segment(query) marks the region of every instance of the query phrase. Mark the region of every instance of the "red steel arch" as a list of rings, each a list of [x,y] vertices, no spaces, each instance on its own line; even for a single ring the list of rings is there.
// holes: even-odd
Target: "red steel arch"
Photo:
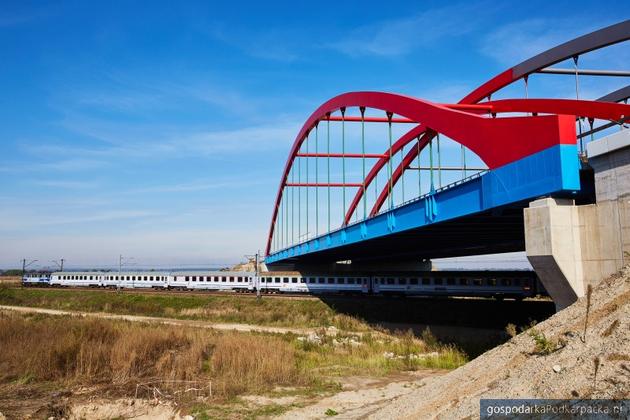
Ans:
[[[484,102],[485,108],[473,109],[474,105],[512,83],[551,65],[593,50],[630,39],[630,19],[583,36],[553,48],[523,62],[499,74],[474,90],[455,105],[436,104],[407,96],[380,92],[355,92],[343,94],[331,99],[319,107],[307,120],[296,137],[285,166],[274,206],[265,254],[269,255],[280,204],[291,168],[301,146],[310,131],[333,112],[351,107],[361,107],[377,109],[402,116],[420,124],[409,131],[394,143],[373,166],[363,183],[366,188],[393,155],[405,145],[422,136],[420,148],[424,147],[436,132],[442,133],[472,150],[491,169],[536,152],[557,143],[575,144],[575,116],[612,120],[627,119],[630,114],[628,105],[587,101],[536,99],[516,99]],[[558,114],[545,116],[490,118],[479,116],[484,112],[494,114],[508,112],[524,112]],[[417,154],[417,148],[412,148],[392,174],[392,183],[396,182]],[[345,217],[345,224],[349,221],[361,200],[364,189],[359,187]],[[376,214],[388,195],[389,187],[385,187],[370,214]],[[507,135],[512,139],[508,147],[501,142]]]
[[[558,143],[575,144],[575,131],[573,120],[556,116],[489,118],[411,97],[397,94],[378,92],[353,92],[340,95],[326,102],[311,115],[298,134],[290,153],[290,157],[285,166],[274,208],[271,229],[272,235],[280,203],[290,170],[301,146],[309,132],[320,121],[333,112],[342,108],[359,107],[378,109],[396,114],[420,123],[459,142],[477,154],[490,168],[494,168],[542,150]],[[504,138],[511,138],[510,147],[505,147]],[[270,235],[268,245],[269,251],[272,236]],[[396,143],[404,144],[404,140]]]
[[[462,99],[458,104],[475,104],[485,99],[490,99],[492,95],[501,89],[519,80],[528,78],[533,73],[557,63],[602,48],[618,43],[630,40],[630,19],[590,33],[559,45],[541,53],[497,75],[474,90]],[[382,189],[378,199],[370,212],[371,215],[377,214],[389,195],[389,187]],[[348,224],[363,194],[363,189],[359,189],[352,202],[357,204],[350,207],[345,217],[344,223]],[[396,175],[390,184],[395,185],[402,175],[403,170],[399,164],[392,173]],[[417,154],[417,148],[410,152],[409,164]],[[366,190],[373,180],[375,176],[364,180]],[[431,138],[424,138],[420,150],[426,145]],[[522,112],[548,112],[542,110],[530,109]],[[383,160],[387,163],[389,156],[389,152],[385,151]],[[547,108],[552,113],[563,113],[558,110]],[[626,93],[630,86],[619,90]],[[583,117],[591,117],[584,114],[574,114]],[[611,100],[604,97],[600,101]],[[407,159],[403,159],[403,165]]]

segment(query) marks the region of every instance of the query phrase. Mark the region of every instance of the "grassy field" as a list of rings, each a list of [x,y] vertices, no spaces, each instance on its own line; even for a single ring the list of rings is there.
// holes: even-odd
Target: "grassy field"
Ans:
[[[70,290],[6,287],[0,286],[0,304],[49,308],[56,309],[165,317],[232,323],[241,323],[272,326],[301,327],[321,327],[334,326],[342,330],[365,331],[369,330],[369,326],[358,319],[344,314],[337,313],[329,306],[319,300],[311,299],[282,299],[270,298],[259,300],[237,296],[218,296],[180,295],[128,293],[115,293],[98,290]]]
[[[426,367],[452,369],[466,362],[466,356],[455,348],[439,344],[427,331],[420,340],[410,333],[391,335],[378,332],[359,334],[336,332],[332,335],[323,330],[308,336],[238,333],[94,319],[0,313],[0,406],[11,407],[11,398],[17,395],[27,395],[37,389],[76,389],[87,386],[99,395],[132,396],[139,385],[151,383],[166,393],[171,385],[191,381],[203,391],[186,399],[184,394],[178,394],[178,403],[191,413],[220,415],[212,410],[222,405],[234,407],[241,395],[276,395],[288,392],[305,396],[330,393],[339,389],[336,378],[353,375],[380,375]],[[254,409],[277,413],[289,407],[272,406]],[[206,384],[211,384],[211,391],[205,391]]]
[[[35,289],[4,286],[0,283],[0,304],[41,307],[45,308],[153,316],[273,326],[296,327],[320,327],[332,325],[342,330],[369,331],[373,325],[385,322],[394,323],[411,323],[427,325],[443,325],[492,329],[503,331],[508,324],[525,325],[535,321],[540,322],[555,313],[555,307],[552,301],[498,301],[490,299],[402,299],[381,297],[369,298],[365,297],[349,298],[333,296],[322,296],[318,299],[292,299],[263,297],[261,301],[236,295],[230,295],[144,294],[131,291],[116,293],[85,289]]]

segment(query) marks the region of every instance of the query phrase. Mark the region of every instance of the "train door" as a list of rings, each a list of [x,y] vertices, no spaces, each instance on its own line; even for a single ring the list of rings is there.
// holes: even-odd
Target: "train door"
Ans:
[[[373,277],[372,280],[372,289],[373,293],[380,293],[380,282],[381,278],[377,277]]]

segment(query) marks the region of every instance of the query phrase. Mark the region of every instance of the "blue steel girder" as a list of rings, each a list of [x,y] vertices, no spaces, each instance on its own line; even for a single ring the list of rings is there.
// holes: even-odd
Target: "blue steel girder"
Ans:
[[[446,224],[460,218],[477,214],[515,203],[526,203],[541,196],[568,195],[575,194],[580,190],[579,163],[576,145],[560,144],[487,172],[462,183],[424,196],[360,222],[352,224],[326,234],[270,254],[265,259],[266,264],[276,264],[286,262],[294,262],[302,257],[316,258],[319,253],[325,253],[336,248],[343,249],[407,231],[420,230],[435,225]],[[431,244],[417,244],[419,248]],[[342,256],[338,260],[347,259]]]

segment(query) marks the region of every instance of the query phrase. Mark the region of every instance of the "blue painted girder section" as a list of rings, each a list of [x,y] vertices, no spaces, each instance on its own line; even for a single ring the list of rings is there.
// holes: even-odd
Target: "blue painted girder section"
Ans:
[[[364,221],[353,224],[305,242],[268,255],[264,261],[269,264],[281,262],[286,259],[349,245],[395,233],[418,228],[489,210],[509,204],[530,201],[539,197],[560,194],[575,193],[580,190],[578,150],[575,145],[558,145],[487,172],[476,178],[450,188],[428,194],[416,200],[377,215]]]

